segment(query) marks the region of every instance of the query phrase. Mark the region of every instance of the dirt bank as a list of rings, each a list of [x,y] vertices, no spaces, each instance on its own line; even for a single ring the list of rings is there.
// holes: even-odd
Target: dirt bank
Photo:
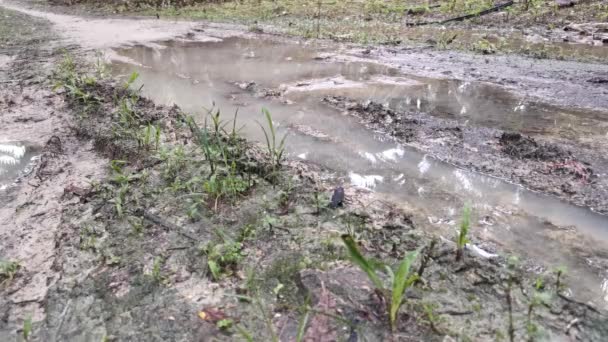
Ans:
[[[24,15],[1,9],[3,20],[1,27],[3,47],[2,53],[7,55],[9,62],[1,68],[0,77],[0,124],[2,128],[0,136],[3,142],[22,142],[31,153],[39,156],[35,169],[20,174],[15,183],[0,193],[0,257],[3,262],[14,261],[19,265],[18,277],[7,287],[3,277],[1,320],[2,339],[14,339],[15,334],[6,335],[8,322],[23,321],[28,314],[36,321],[43,320],[48,289],[60,276],[52,266],[56,254],[54,238],[62,222],[62,212],[68,206],[62,197],[63,190],[68,184],[86,182],[103,176],[103,171],[96,167],[103,159],[91,151],[90,143],[78,141],[70,128],[73,117],[61,109],[64,98],[52,92],[48,79],[48,72],[57,54],[53,51],[57,37],[50,31],[50,23]]]

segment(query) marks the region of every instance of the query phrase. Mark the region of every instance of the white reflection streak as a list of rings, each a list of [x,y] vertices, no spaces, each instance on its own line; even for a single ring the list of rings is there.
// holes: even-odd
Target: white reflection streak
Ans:
[[[463,189],[475,195],[476,196],[481,197],[481,193],[479,190],[475,189],[471,181],[467,175],[463,172],[460,170],[455,170],[454,169],[453,174],[455,177],[460,183]]]
[[[0,144],[0,152],[13,155],[14,157],[18,159],[22,158],[25,154],[26,150],[26,146],[20,146],[5,144]]]
[[[383,177],[378,175],[362,175],[352,172],[351,171],[349,175],[351,184],[355,186],[364,188],[371,189],[375,187],[377,183],[383,182]]]
[[[418,167],[420,174],[420,175],[424,175],[430,168],[431,167],[430,162],[427,161],[427,155],[425,155],[422,160],[418,163]]]
[[[404,150],[397,148],[393,148],[384,151],[381,153],[382,159],[386,160],[397,161],[397,157],[403,157],[404,153]]]

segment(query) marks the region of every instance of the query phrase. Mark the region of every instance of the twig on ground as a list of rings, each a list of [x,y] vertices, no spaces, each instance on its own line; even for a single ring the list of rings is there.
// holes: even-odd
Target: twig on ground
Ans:
[[[161,226],[169,230],[174,231],[187,238],[193,241],[198,241],[198,239],[190,234],[180,227],[173,223],[169,222],[158,216],[150,213],[144,210],[143,213],[143,217],[151,222]]]

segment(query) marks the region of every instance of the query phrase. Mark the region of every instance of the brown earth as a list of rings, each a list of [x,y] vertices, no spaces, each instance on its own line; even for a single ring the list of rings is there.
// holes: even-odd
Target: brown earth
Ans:
[[[48,23],[3,9],[2,32],[22,26],[19,38],[10,31],[8,57],[0,78],[2,134],[9,140],[25,141],[40,149],[42,155],[36,168],[0,199],[0,258],[19,262],[20,268],[13,279],[2,279],[0,286],[0,340],[20,339],[25,320],[30,314],[35,326],[30,340],[48,341],[81,340],[191,341],[201,339],[234,340],[246,330],[257,340],[295,340],[304,311],[310,313],[303,340],[444,340],[457,339],[486,340],[507,339],[510,313],[514,319],[512,340],[520,340],[541,330],[545,338],[601,341],[606,332],[606,312],[566,296],[553,273],[533,274],[531,262],[508,263],[505,257],[486,258],[468,248],[463,261],[455,262],[455,243],[437,238],[413,224],[407,209],[378,199],[374,194],[347,186],[345,209],[327,210],[327,198],[335,182],[324,170],[290,160],[278,176],[270,174],[268,155],[245,141],[220,135],[213,136],[227,146],[235,167],[221,168],[217,177],[246,188],[233,196],[210,197],[210,162],[192,129],[178,108],[161,107],[125,89],[124,85],[102,77],[87,62],[77,63],[73,70],[58,50],[67,43],[54,40]],[[395,332],[391,333],[384,314],[385,305],[364,274],[348,260],[339,238],[344,232],[356,236],[363,253],[393,265],[408,251],[422,249],[414,267],[424,280],[410,289]],[[565,157],[564,151],[521,136],[491,134],[506,155],[515,155],[526,163],[553,153]],[[161,132],[157,145],[140,134],[158,127]],[[90,62],[94,58],[76,46],[70,50]],[[462,131],[454,128],[437,133],[459,136]],[[539,302],[538,293],[551,294],[551,300]],[[64,82],[58,93],[51,90],[57,81]],[[217,277],[211,261],[222,267]],[[367,119],[376,120],[377,111]]]

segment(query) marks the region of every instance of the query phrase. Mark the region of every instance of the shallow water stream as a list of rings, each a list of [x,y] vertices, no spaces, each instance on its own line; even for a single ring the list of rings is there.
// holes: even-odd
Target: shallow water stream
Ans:
[[[500,87],[487,84],[412,77],[397,69],[369,62],[331,62],[323,47],[234,38],[204,42],[172,41],[115,50],[120,59],[113,64],[116,75],[127,75],[136,69],[140,74],[138,82],[144,84],[143,93],[158,103],[179,105],[184,111],[203,117],[205,108],[220,107],[225,120],[231,120],[237,108],[239,125],[244,124],[243,133],[248,139],[261,140],[263,136],[256,121],[262,121],[261,107],[268,108],[281,131],[288,134],[287,146],[290,157],[304,159],[321,165],[352,184],[371,189],[415,208],[425,218],[423,224],[432,227],[449,239],[454,235],[462,206],[468,201],[474,206],[476,235],[490,242],[486,248],[519,253],[553,267],[565,265],[574,281],[572,290],[577,297],[604,306],[608,306],[608,269],[602,273],[591,267],[594,255],[580,253],[580,240],[570,241],[565,227],[574,226],[583,238],[591,239],[600,251],[608,251],[608,218],[592,212],[493,178],[462,170],[395,143],[381,134],[369,130],[352,117],[322,103],[321,99],[328,95],[343,95],[357,99],[378,101],[394,108],[424,112],[486,126],[520,131],[529,134],[572,139],[606,138],[608,123],[597,113],[555,108],[517,97]],[[286,100],[254,96],[264,89],[281,89]]]

